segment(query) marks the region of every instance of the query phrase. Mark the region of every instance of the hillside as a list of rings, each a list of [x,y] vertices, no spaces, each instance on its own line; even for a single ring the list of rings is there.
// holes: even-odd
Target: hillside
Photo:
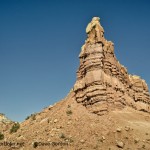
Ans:
[[[47,149],[56,150],[61,149],[68,150],[80,150],[78,149],[87,150],[95,150],[93,149],[102,150],[106,149],[115,150],[121,149],[130,150],[136,149],[143,150],[148,150],[150,147],[150,118],[149,114],[142,112],[136,111],[131,108],[127,107],[122,110],[116,110],[111,112],[106,115],[100,116],[94,114],[87,111],[85,107],[77,103],[74,98],[74,94],[71,92],[67,98],[61,101],[54,106],[50,106],[39,113],[33,118],[32,117],[25,121],[21,123],[21,127],[17,132],[10,135],[10,133],[5,133],[7,140],[16,143],[24,143],[24,146],[19,147],[14,149],[32,150],[36,144],[36,142],[40,142],[45,145],[42,146],[41,144],[35,148],[40,150],[49,150]],[[2,149],[9,149],[8,147],[2,147]],[[65,146],[58,146],[63,144]],[[54,143],[58,145],[53,145]],[[11,149],[15,148],[10,148]]]

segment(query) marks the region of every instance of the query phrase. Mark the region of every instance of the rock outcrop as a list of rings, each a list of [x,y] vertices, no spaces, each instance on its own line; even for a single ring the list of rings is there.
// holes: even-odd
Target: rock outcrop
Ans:
[[[8,123],[13,122],[7,118],[3,113],[0,113],[0,123]]]
[[[95,16],[88,25],[86,29],[87,39],[81,49],[81,52],[79,56],[80,64],[79,68],[77,72],[77,80],[74,86],[73,90],[75,93],[75,97],[77,102],[85,106],[89,111],[97,114],[102,115],[112,110],[117,109],[121,109],[125,107],[125,106],[129,106],[137,110],[145,111],[146,112],[150,112],[150,96],[149,92],[148,87],[145,81],[138,76],[133,75],[129,75],[127,70],[124,66],[120,64],[116,57],[114,53],[114,45],[111,41],[107,41],[104,36],[104,30],[99,21],[101,19]]]
[[[0,133],[2,133],[6,131],[8,131],[8,130],[11,126],[13,123],[13,121],[12,121],[5,116],[5,114],[1,113],[0,114]]]

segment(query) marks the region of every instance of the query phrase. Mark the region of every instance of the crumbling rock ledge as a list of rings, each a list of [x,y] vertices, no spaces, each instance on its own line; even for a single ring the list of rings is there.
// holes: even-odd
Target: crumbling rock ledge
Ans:
[[[87,39],[81,49],[79,57],[80,61],[80,65],[77,74],[77,80],[74,86],[73,90],[75,94],[76,102],[80,103],[86,107],[90,112],[95,113],[99,115],[103,115],[112,110],[118,109],[122,109],[126,106],[129,106],[137,110],[148,112],[150,112],[150,96],[149,92],[148,87],[145,81],[138,76],[133,75],[129,75],[127,70],[124,66],[120,64],[116,57],[114,53],[114,45],[111,41],[107,41],[104,37],[104,30],[99,21],[101,19],[95,16],[88,25],[86,29]]]

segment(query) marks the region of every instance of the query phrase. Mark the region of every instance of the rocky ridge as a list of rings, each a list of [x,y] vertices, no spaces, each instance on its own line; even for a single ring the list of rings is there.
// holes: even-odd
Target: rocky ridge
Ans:
[[[77,74],[77,80],[74,86],[73,90],[75,93],[76,101],[83,104],[89,111],[101,115],[105,114],[109,111],[116,109],[121,109],[125,107],[125,106],[129,106],[137,110],[145,111],[146,112],[150,112],[150,96],[149,92],[148,87],[145,81],[138,76],[134,75],[130,75],[125,67],[119,63],[114,53],[114,45],[111,41],[107,41],[104,36],[104,30],[99,21],[101,19],[95,16],[88,25],[86,29],[87,39],[81,49],[81,52],[79,56],[80,61],[80,65]]]

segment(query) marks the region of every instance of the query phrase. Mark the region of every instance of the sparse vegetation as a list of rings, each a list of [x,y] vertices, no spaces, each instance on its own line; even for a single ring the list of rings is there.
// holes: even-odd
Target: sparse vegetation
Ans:
[[[0,113],[0,116],[5,116],[5,114],[4,113]]]
[[[71,105],[68,105],[67,108],[66,113],[67,115],[71,115],[73,113],[71,109]]]
[[[3,140],[4,138],[4,133],[3,135],[0,131],[0,140]]]
[[[36,148],[38,145],[38,143],[36,142],[33,143],[33,148]]]
[[[29,116],[28,116],[24,119],[27,120],[31,117]]]
[[[72,143],[73,141],[72,137],[66,137],[64,133],[61,133],[59,137],[62,139],[64,139],[64,140],[69,142]]]
[[[72,113],[72,110],[67,110],[66,113],[68,115],[72,115],[73,111]]]
[[[36,113],[33,114],[29,115],[31,116],[27,116],[25,120],[27,120],[31,118],[32,120],[36,120]]]
[[[70,106],[72,105],[68,105],[68,108],[72,107]]]
[[[36,114],[31,114],[31,116],[32,120],[36,120]]]
[[[65,138],[66,138],[64,134],[65,133],[61,133],[59,137],[64,139]]]
[[[18,131],[17,130],[20,128],[20,124],[19,123],[15,123],[15,125],[14,123],[11,129],[10,128],[10,133],[14,133]]]

